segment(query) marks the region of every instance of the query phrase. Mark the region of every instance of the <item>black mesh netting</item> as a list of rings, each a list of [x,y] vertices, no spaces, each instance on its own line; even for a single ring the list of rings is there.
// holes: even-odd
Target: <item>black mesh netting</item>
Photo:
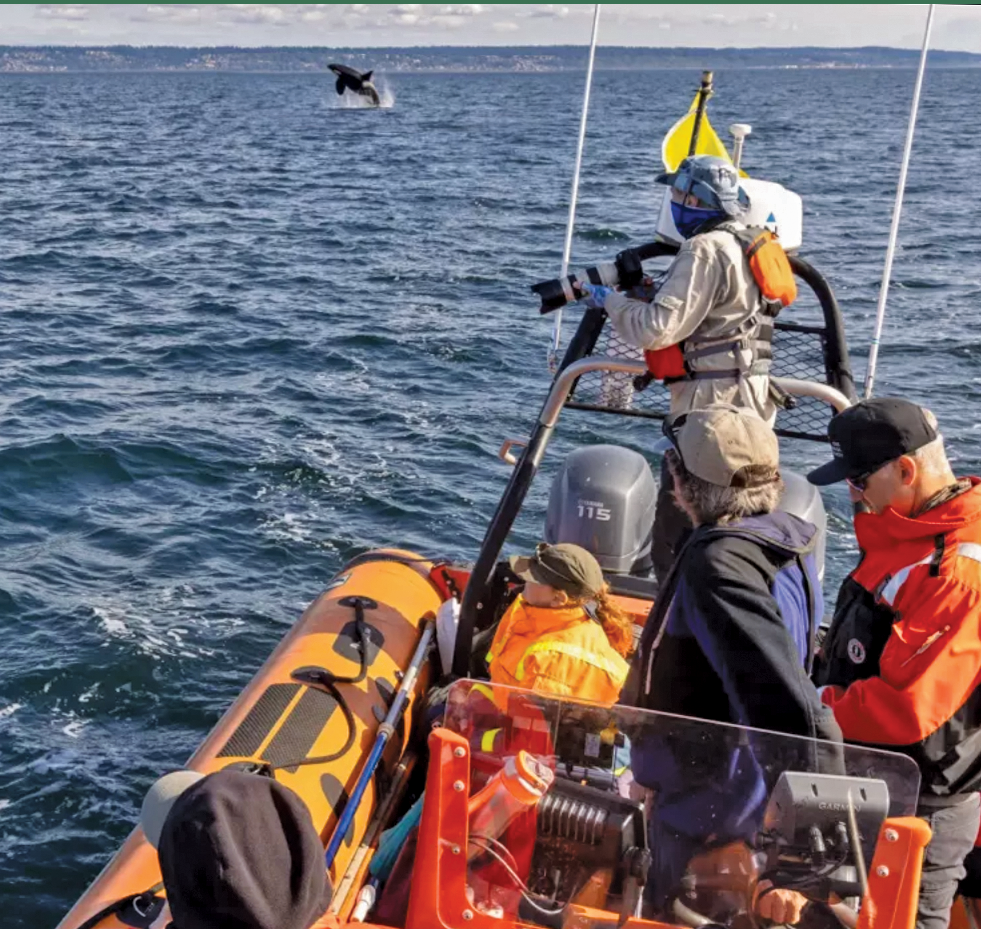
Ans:
[[[580,377],[566,405],[574,409],[587,409],[662,420],[669,408],[669,392],[660,382],[653,382],[643,391],[635,391],[633,375],[598,370]],[[771,375],[827,383],[824,355],[824,333],[820,327],[778,322],[775,327]],[[775,428],[777,434],[787,437],[827,441],[827,424],[834,411],[828,404],[811,397],[794,397],[792,408],[779,410]],[[623,342],[608,323],[594,348],[593,357],[607,355],[626,360],[643,362],[643,352]]]

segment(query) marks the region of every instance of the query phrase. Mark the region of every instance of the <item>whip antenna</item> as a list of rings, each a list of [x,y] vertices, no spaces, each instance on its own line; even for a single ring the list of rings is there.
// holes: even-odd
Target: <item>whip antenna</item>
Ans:
[[[878,301],[875,329],[870,348],[864,395],[866,400],[871,397],[875,378],[875,374],[885,316],[886,305],[894,255],[896,249],[900,219],[919,103],[920,99],[935,8],[935,4],[929,4],[921,54],[912,103],[888,242],[881,286]]]
[[[564,244],[560,278],[567,276],[570,261],[582,157],[584,146],[598,32],[598,26],[601,3],[594,6],[594,11],[586,80],[580,123],[576,156],[572,184],[567,225]],[[562,311],[560,307],[555,314],[552,338],[548,354],[548,362],[550,370],[555,371],[558,363],[558,353],[561,341]]]

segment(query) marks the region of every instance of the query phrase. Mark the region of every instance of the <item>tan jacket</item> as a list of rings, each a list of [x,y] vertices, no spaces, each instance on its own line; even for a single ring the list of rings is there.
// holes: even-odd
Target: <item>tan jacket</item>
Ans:
[[[657,350],[688,340],[703,348],[732,341],[737,330],[764,309],[764,300],[736,237],[723,229],[694,236],[684,242],[652,302],[637,300],[616,291],[607,296],[605,308],[618,335],[628,343],[644,349]],[[677,382],[670,385],[672,414],[723,402],[752,409],[772,423],[776,409],[769,395],[769,376],[759,374],[741,378],[719,378]],[[751,360],[747,353],[738,350],[716,353],[690,362],[694,371],[724,370],[748,366]]]

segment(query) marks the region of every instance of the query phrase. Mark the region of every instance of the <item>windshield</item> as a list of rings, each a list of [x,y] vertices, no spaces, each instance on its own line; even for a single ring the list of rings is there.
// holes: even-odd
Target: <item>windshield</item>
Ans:
[[[464,679],[449,688],[444,727],[468,742],[470,771],[466,868],[467,898],[479,914],[550,926],[584,925],[639,916],[698,926],[709,922],[726,924],[754,910],[761,893],[775,887],[792,890],[813,901],[863,898],[877,841],[886,819],[914,814],[919,785],[917,766],[906,756],[618,706],[607,707]]]

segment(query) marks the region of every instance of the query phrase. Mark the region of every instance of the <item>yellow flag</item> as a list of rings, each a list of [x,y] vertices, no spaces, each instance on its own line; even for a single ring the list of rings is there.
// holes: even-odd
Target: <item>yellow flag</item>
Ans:
[[[698,103],[698,93],[695,98],[687,114],[677,121],[664,138],[662,145],[662,160],[666,171],[671,172],[676,170],[684,158],[688,156]],[[706,110],[703,114],[695,154],[702,155],[713,155],[723,158],[731,163],[731,156],[711,125]],[[746,173],[740,170],[740,175],[746,177]]]

